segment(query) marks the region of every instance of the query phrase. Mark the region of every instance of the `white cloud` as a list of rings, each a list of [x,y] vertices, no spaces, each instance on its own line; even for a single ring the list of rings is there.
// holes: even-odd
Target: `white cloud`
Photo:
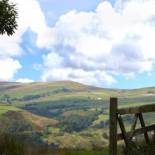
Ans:
[[[35,81],[27,78],[19,78],[21,79],[17,79],[16,82],[25,83],[31,83]]]
[[[46,36],[49,40],[43,46],[51,50],[50,53],[43,57],[44,63],[43,67],[44,67],[42,78],[44,81],[52,79],[69,79],[89,82],[95,84],[98,82],[102,85],[106,83],[110,84],[116,81],[114,77],[119,74],[130,77],[138,73],[151,72],[155,59],[155,47],[154,43],[155,37],[155,0],[129,0],[123,1],[119,0],[113,7],[108,1],[101,2],[94,12],[83,12],[71,11],[61,16],[55,25]]]
[[[39,46],[37,47],[42,47],[42,45],[44,41],[41,39],[46,38],[46,33],[48,33],[49,29],[46,23],[44,14],[40,6],[38,1],[36,0],[10,0],[13,2],[17,4],[19,17],[18,23],[19,27],[18,26],[18,31],[20,34],[21,35],[29,29],[33,32],[37,34],[37,39],[36,44]]]
[[[101,72],[97,70],[98,71],[85,71],[82,69],[65,68],[56,68],[52,69],[50,68],[46,68],[42,77],[43,82],[44,81],[53,80],[69,80],[76,81],[82,83],[89,84],[93,84],[97,86],[105,85],[109,85],[116,82],[116,81],[113,77],[109,75],[104,72],[101,73]],[[103,85],[103,81],[107,83],[105,83]]]
[[[8,63],[7,65],[6,61],[0,60],[1,66],[5,66],[9,71],[10,72],[3,72],[3,76],[1,75],[0,79],[7,80],[13,80],[15,73],[22,67],[16,67],[13,69],[12,66],[19,66],[21,66],[20,62],[14,59],[17,57],[22,56],[23,53],[28,51],[23,51],[22,46],[21,48],[22,38],[23,34],[29,29],[33,32],[37,34],[37,42],[39,42],[39,38],[40,39],[44,38],[41,36],[44,35],[47,30],[48,32],[48,26],[47,28],[46,23],[43,12],[42,11],[38,1],[36,0],[10,0],[10,2],[17,4],[18,16],[18,21],[17,19],[18,24],[18,28],[15,34],[12,34],[14,35],[8,37],[7,35],[0,35],[0,58],[1,60],[1,57],[4,57],[10,62],[11,59],[12,67]]]
[[[0,60],[0,81],[5,81],[12,80],[15,73],[20,69],[21,69],[21,65],[20,64],[18,61],[11,58],[5,58],[1,57]]]
[[[40,36],[44,35],[44,33],[48,30],[48,26],[47,28],[46,23],[44,15],[40,7],[39,2],[38,2],[35,0],[10,0],[10,2],[12,2],[17,5],[18,13],[18,20],[17,18],[18,25],[18,29],[17,29],[15,34],[9,37],[6,35],[1,35],[0,38],[0,55],[14,56],[18,56],[22,54],[22,52],[23,52],[21,47],[20,44],[22,41],[22,35],[29,29],[38,35],[38,41],[40,37]]]

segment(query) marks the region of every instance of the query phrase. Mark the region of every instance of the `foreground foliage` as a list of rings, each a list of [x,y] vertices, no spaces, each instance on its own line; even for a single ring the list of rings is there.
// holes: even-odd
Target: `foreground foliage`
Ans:
[[[23,155],[24,153],[24,148],[23,144],[16,139],[16,136],[15,136],[8,134],[4,133],[2,134],[1,132],[0,137],[0,155]]]
[[[12,35],[17,28],[17,20],[16,22],[17,16],[16,5],[8,2],[10,1],[8,0],[1,0],[0,3],[0,34],[4,34],[7,33],[7,35]]]
[[[129,147],[124,149],[124,155],[155,155],[155,144],[146,145],[145,143],[141,143],[141,144],[134,145],[130,145]]]

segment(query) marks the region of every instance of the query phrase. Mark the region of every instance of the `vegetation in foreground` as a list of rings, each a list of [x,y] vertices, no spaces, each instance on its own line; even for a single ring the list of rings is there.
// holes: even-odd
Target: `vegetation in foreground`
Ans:
[[[99,155],[103,154],[104,155],[108,155],[109,153],[108,147],[103,148],[105,149],[93,150],[54,150],[50,149],[46,146],[42,146],[42,147],[35,146],[33,147],[29,145],[25,145],[24,142],[21,142],[16,135],[11,135],[7,133],[0,135],[0,155],[87,155]],[[118,155],[154,155],[155,153],[155,144],[153,143],[149,145],[146,145],[143,141],[143,143],[141,142],[140,144],[136,145],[131,145],[127,148],[124,149],[124,152],[123,150],[123,146],[119,146],[118,149]]]
[[[23,144],[16,139],[16,136],[10,135],[11,134],[2,133],[4,134],[0,134],[0,155],[24,155],[24,148]]]

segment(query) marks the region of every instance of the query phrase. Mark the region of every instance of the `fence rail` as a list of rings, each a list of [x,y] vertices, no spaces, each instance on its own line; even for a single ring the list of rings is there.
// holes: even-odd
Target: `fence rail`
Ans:
[[[154,131],[155,134],[155,124],[148,126],[146,126],[144,121],[143,114],[143,113],[154,112],[155,112],[155,104],[145,105],[137,107],[121,108],[119,110],[118,105],[118,99],[116,98],[110,98],[110,113],[109,124],[110,122],[109,131],[109,150],[110,155],[117,155],[117,141],[120,140],[124,140],[126,146],[128,146],[134,136],[136,136],[140,134],[144,134],[144,137],[147,144],[150,144],[150,140],[149,137],[148,132],[153,131]],[[122,117],[122,115],[128,115],[126,114],[130,114],[134,115],[133,123],[131,127],[131,131],[127,132],[126,131],[124,123]],[[138,119],[139,119],[141,126],[141,128],[136,129],[136,127]],[[121,133],[118,133],[117,128],[119,124],[120,130],[121,128]]]
[[[151,112],[155,112],[155,104],[148,104],[150,105],[145,105],[137,107],[123,108],[121,108],[117,110],[118,114],[125,115],[125,114],[129,114],[144,113]]]

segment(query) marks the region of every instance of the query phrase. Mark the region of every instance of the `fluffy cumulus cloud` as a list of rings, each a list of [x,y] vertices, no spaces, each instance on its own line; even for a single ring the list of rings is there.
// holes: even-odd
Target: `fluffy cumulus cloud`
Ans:
[[[0,80],[4,80],[6,81],[10,80],[14,80],[14,76],[17,71],[22,68],[22,67],[18,59],[17,61],[17,58],[23,54],[27,52],[28,51],[23,51],[22,47],[20,46],[22,41],[22,37],[25,32],[29,29],[35,33],[37,34],[37,42],[41,42],[39,40],[48,30],[48,28],[45,21],[44,15],[40,7],[39,2],[38,2],[35,0],[10,0],[10,2],[12,2],[17,5],[18,13],[18,29],[14,35],[10,37],[9,37],[6,35],[1,35],[0,38],[0,69],[1,71],[4,70],[1,74],[0,72]]]
[[[43,56],[44,61],[42,79],[43,81],[59,79],[64,80],[68,79],[99,85],[110,84],[116,82],[115,77],[118,75],[123,75],[127,77],[146,72],[151,72],[155,59],[155,46],[154,42],[155,38],[155,0],[129,0],[123,1],[119,0],[112,6],[107,0],[99,4],[95,11],[91,12],[83,12],[71,11],[61,16],[53,28],[51,28],[42,43],[38,41],[38,45],[49,49],[51,52]]]
[[[16,81],[16,82],[23,83],[31,83],[35,81],[27,78],[22,78],[17,80]]]
[[[14,75],[21,67],[20,63],[16,60],[14,60],[11,58],[2,58],[1,56],[0,63],[0,71],[1,69],[0,76],[0,81],[7,81],[12,80],[12,79]]]

